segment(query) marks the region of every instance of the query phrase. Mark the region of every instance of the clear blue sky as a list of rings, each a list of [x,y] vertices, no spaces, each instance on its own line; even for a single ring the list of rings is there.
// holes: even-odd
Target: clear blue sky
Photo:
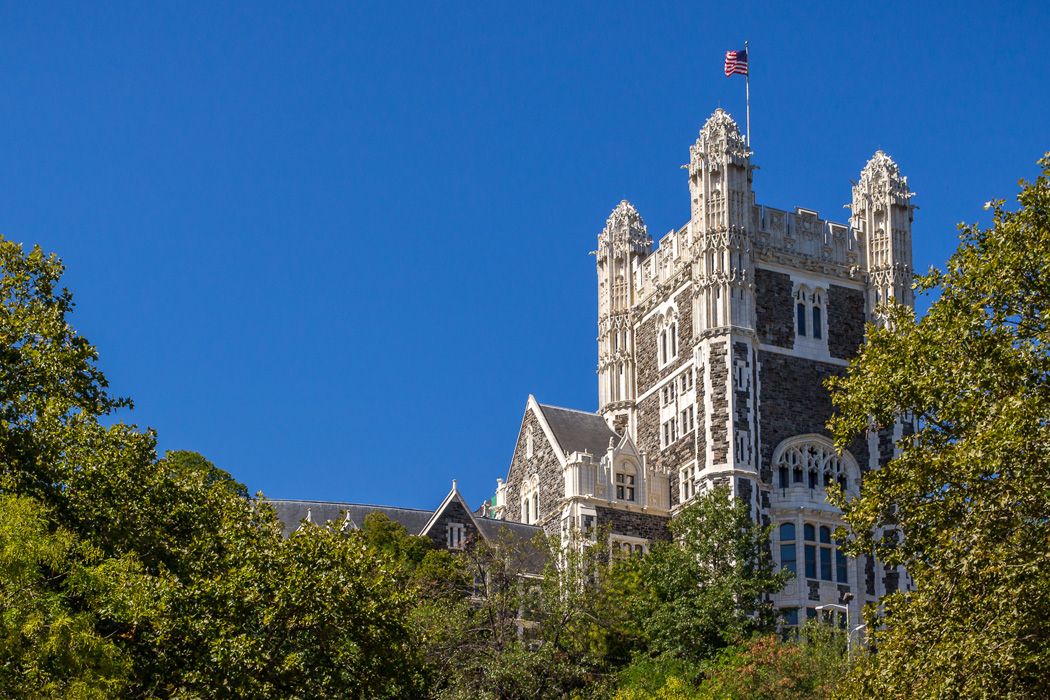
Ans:
[[[845,222],[850,183],[877,148],[893,156],[917,193],[914,244],[918,269],[942,263],[955,247],[958,221],[986,221],[985,200],[1012,196],[1050,143],[1050,2],[1008,3],[748,3],[474,3],[274,4],[261,3],[6,3],[0,17],[0,234],[60,254],[78,304],[73,322],[99,349],[114,392],[137,401],[124,420],[159,430],[160,448],[198,450],[249,486],[270,496],[436,507],[456,477],[472,505],[489,496],[505,474],[527,397],[574,408],[596,410],[596,286],[591,250],[608,214],[622,197],[637,205],[655,239],[688,220],[685,162],[699,127],[718,105],[744,120],[744,80],[722,75],[723,52],[751,43],[754,188],[762,205],[816,209],[826,218]]]

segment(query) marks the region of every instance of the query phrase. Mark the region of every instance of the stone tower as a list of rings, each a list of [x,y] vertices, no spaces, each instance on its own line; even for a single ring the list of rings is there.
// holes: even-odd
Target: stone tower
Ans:
[[[882,151],[877,151],[862,170],[860,182],[853,187],[851,224],[858,232],[867,254],[869,313],[874,320],[879,320],[874,312],[878,305],[892,299],[907,306],[913,306],[914,300],[911,284],[913,279],[911,233],[914,206],[910,202],[912,195],[906,177],[902,177],[896,163]]]
[[[649,256],[652,251],[652,240],[640,215],[630,203],[624,200],[615,208],[598,238],[597,263],[598,287],[598,346],[599,412],[614,429],[621,434],[635,425],[635,405],[636,395],[634,337],[632,310],[636,302],[634,281],[639,261]]]
[[[700,407],[703,451],[697,453],[700,480],[728,481],[749,500],[759,473],[756,457],[756,353],[754,268],[752,257],[754,235],[751,155],[737,124],[720,108],[709,118],[690,150],[689,179],[691,198],[690,232],[693,272],[696,287],[694,307],[694,350],[698,384],[702,382],[706,405]],[[743,480],[728,478],[743,471],[754,476]]]

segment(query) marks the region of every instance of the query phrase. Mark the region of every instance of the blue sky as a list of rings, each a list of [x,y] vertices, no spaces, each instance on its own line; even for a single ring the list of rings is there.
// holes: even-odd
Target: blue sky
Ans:
[[[956,222],[987,220],[983,202],[1013,195],[1050,143],[1050,59],[1046,47],[1050,2],[1009,3],[515,3],[162,4],[6,3],[0,17],[0,235],[60,254],[78,305],[73,325],[97,345],[113,390],[137,403],[122,419],[158,430],[160,449],[196,449],[255,490],[279,497],[436,507],[455,478],[471,504],[490,496],[507,467],[527,398],[580,409],[596,409],[596,278],[590,251],[612,208],[624,197],[637,206],[655,239],[687,220],[687,151],[702,123],[719,105],[744,122],[744,80],[722,75],[723,54],[750,40],[754,185],[759,203],[779,208],[802,206],[845,222],[850,183],[877,148],[895,158],[916,193],[915,267],[941,264],[957,245]]]

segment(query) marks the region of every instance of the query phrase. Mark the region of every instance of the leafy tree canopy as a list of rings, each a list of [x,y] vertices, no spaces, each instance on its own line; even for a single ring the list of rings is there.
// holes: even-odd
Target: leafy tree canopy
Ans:
[[[668,655],[686,661],[699,662],[738,640],[750,638],[753,633],[773,631],[777,618],[768,597],[782,588],[791,574],[776,570],[768,553],[770,529],[751,521],[747,503],[732,499],[727,487],[718,487],[696,499],[669,524],[675,541],[655,543],[648,555],[638,560],[640,578],[644,583],[635,599],[636,614],[651,655]]]
[[[918,321],[910,308],[890,306],[887,326],[869,329],[868,341],[844,378],[830,380],[839,414],[832,423],[839,444],[870,428],[890,428],[896,420],[915,421],[918,433],[897,443],[902,452],[884,468],[866,476],[860,499],[839,503],[851,528],[850,554],[859,556],[874,551],[885,563],[906,565],[917,590],[893,595],[883,601],[882,615],[868,616],[878,651],[851,685],[857,697],[942,698],[975,697],[1042,698],[1050,682],[1050,341],[1050,154],[1040,160],[1042,172],[1035,182],[1021,181],[1017,211],[1006,210],[1004,200],[989,202],[995,221],[989,229],[960,225],[962,243],[943,270],[933,269],[915,283],[920,293],[940,293],[925,317]]]

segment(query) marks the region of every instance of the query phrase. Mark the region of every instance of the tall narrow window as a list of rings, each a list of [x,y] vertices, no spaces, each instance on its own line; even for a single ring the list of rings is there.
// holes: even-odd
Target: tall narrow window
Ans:
[[[848,581],[847,559],[845,555],[840,549],[836,548],[836,563],[837,583],[847,583]]]
[[[821,308],[815,305],[812,309],[812,316],[813,324],[812,337],[816,339],[822,339],[822,329]]]
[[[806,308],[805,304],[801,302],[797,304],[797,321],[798,327],[797,332],[799,336],[806,336]]]
[[[783,568],[789,571],[793,574],[797,575],[796,546],[795,539],[795,526],[790,523],[785,523],[780,526],[781,554],[781,564]]]
[[[820,551],[821,573],[821,579],[827,581],[832,581],[832,548],[829,546],[821,546]],[[831,539],[830,528],[821,525],[820,530],[820,541],[822,545],[831,545]]]
[[[789,487],[790,483],[789,478],[789,470],[787,466],[780,466],[779,469],[779,485],[781,488],[785,488]]]
[[[532,426],[528,426],[526,436],[526,456],[529,458],[533,457],[534,453],[534,441],[533,430]]]
[[[816,545],[808,543],[816,541],[815,530],[814,526],[808,523],[804,525],[804,538],[806,542],[804,547],[805,553],[805,576],[809,579],[817,579],[816,554]]]

